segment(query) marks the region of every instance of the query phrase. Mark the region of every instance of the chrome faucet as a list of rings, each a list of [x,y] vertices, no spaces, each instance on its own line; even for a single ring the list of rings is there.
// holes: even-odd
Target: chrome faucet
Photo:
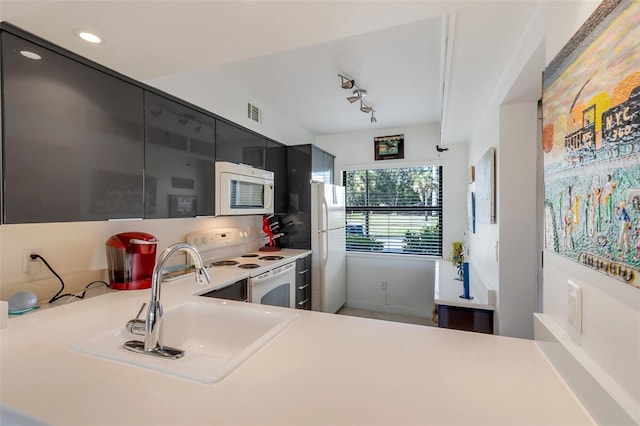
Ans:
[[[184,243],[175,243],[166,249],[160,256],[153,270],[152,277],[151,298],[144,323],[144,342],[135,340],[127,341],[124,345],[125,348],[132,351],[161,357],[175,359],[180,358],[184,355],[184,351],[179,349],[164,346],[162,342],[163,310],[160,300],[160,285],[165,262],[175,253],[179,251],[183,251],[190,255],[195,266],[195,275],[197,284],[203,284],[203,277],[210,283],[210,278],[203,264],[202,258],[196,249],[191,245]],[[128,322],[128,327],[133,332],[134,325],[142,321],[136,319]]]

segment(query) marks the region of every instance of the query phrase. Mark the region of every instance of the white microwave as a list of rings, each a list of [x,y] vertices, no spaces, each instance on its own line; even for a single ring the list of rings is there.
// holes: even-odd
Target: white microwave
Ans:
[[[235,215],[274,214],[274,177],[273,172],[254,168],[247,165],[224,162],[215,162],[215,215]]]

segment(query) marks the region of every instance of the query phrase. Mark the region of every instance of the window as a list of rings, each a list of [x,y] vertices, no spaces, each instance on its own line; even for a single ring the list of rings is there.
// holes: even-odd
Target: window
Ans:
[[[344,171],[343,179],[346,189],[346,211],[347,215],[346,234],[346,251],[412,254],[442,256],[442,166],[423,167],[361,170]]]

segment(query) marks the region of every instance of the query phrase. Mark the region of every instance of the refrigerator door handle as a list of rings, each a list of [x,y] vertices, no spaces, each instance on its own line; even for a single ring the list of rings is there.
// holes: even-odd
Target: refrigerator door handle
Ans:
[[[321,207],[322,221],[320,225],[320,229],[324,230],[328,229],[329,225],[328,221],[329,217],[328,206],[326,202],[326,199],[323,198],[321,205]]]
[[[328,250],[329,240],[328,242],[329,237],[328,232],[322,232],[324,246],[323,255],[323,270],[327,268],[326,267],[328,262],[329,248]]]

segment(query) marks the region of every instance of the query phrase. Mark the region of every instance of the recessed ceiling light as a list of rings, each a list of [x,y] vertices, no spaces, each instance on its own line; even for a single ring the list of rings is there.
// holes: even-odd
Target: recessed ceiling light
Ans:
[[[40,60],[41,58],[42,57],[38,54],[34,52],[26,50],[21,50],[20,53],[23,56],[30,59],[35,60]]]
[[[86,41],[92,43],[96,44],[101,42],[102,41],[100,37],[90,32],[83,30],[74,30],[74,34]]]

